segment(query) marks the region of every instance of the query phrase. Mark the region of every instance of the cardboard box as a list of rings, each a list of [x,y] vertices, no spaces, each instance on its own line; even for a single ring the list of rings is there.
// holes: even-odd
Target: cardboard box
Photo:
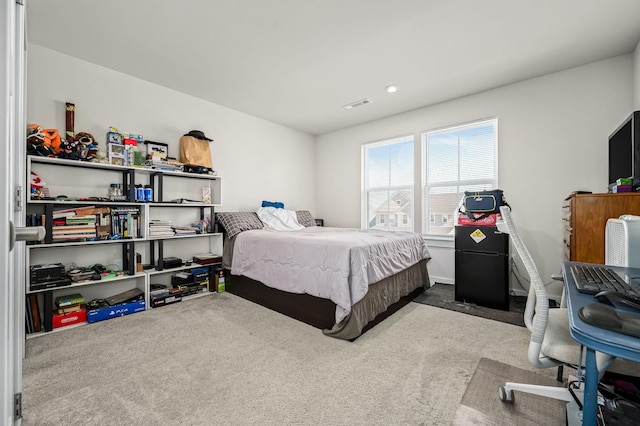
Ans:
[[[65,314],[61,314],[53,313],[53,329],[71,325],[80,323],[87,322],[87,313],[85,309],[82,309],[77,311],[71,312]]]
[[[106,307],[90,311],[87,314],[87,322],[91,323],[131,314],[145,310],[145,301],[143,300],[117,305]]]
[[[501,214],[498,213],[489,215],[488,217],[474,221],[469,218],[466,214],[460,213],[458,219],[458,225],[484,226],[496,226],[497,221],[501,219]],[[473,213],[474,217],[478,217],[482,216],[482,213]]]
[[[634,190],[633,189],[632,185],[623,185],[617,184],[619,185],[614,185],[612,189],[613,193],[620,193],[627,192],[631,192]]]
[[[224,292],[225,290],[225,270],[221,268],[217,268],[214,272],[214,287],[216,292]]]

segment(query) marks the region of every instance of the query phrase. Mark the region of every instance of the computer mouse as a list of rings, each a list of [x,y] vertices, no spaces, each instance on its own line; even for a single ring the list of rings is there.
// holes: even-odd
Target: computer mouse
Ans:
[[[598,293],[593,297],[600,302],[616,307],[616,308],[628,310],[636,312],[640,312],[640,301],[623,293],[611,290],[606,290]]]

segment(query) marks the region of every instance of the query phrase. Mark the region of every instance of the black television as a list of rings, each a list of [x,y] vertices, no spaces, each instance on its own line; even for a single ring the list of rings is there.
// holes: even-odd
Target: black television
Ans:
[[[617,179],[622,178],[631,178],[634,191],[640,189],[640,111],[634,111],[609,137],[609,150],[608,154],[609,166],[609,183],[608,181],[609,188],[616,184]]]

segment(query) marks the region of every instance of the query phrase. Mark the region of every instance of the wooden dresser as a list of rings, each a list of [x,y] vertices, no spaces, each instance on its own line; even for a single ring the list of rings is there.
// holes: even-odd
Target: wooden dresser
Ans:
[[[640,215],[640,192],[611,194],[607,193],[597,194],[573,194],[566,198],[563,207],[563,219],[565,226],[564,237],[565,251],[565,260],[603,264],[605,257],[605,228],[608,218],[616,218],[624,214]]]

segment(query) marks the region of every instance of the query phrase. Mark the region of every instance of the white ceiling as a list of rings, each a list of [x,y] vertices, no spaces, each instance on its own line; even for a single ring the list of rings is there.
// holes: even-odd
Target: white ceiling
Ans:
[[[396,114],[413,109],[633,51],[640,38],[640,0],[204,0],[27,0],[28,41],[87,61],[277,123],[315,135]],[[347,112],[342,106],[364,98],[372,99],[372,103]],[[390,95],[383,89],[390,84],[399,85],[399,92]]]

